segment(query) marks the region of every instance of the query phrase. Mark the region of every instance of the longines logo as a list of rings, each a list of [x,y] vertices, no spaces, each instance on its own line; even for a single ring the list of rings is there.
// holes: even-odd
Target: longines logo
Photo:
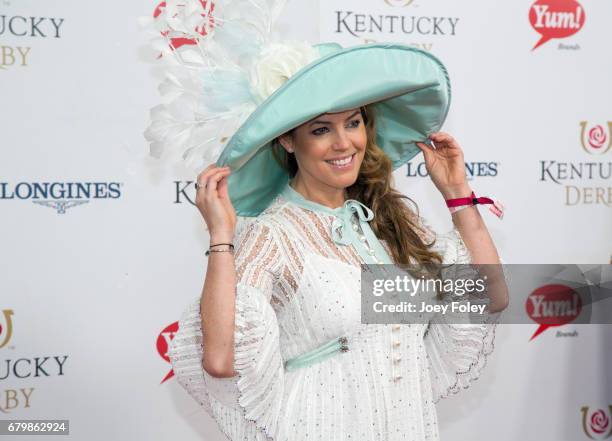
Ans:
[[[55,209],[58,214],[65,214],[67,209],[87,203],[91,200],[98,199],[117,199],[121,197],[121,193],[122,183],[114,182],[22,182],[12,185],[8,182],[0,182],[0,200],[9,200],[13,199],[30,200],[34,203],[51,208]]]
[[[28,15],[8,15],[4,14],[0,16],[0,36],[4,39],[13,37],[15,38],[54,39],[58,39],[62,37],[62,27],[64,22],[64,18],[50,17],[40,17]],[[32,47],[20,45],[10,45],[4,44],[0,46],[0,70],[15,66],[28,67],[29,55]],[[4,6],[10,6],[10,2],[4,1]]]
[[[582,427],[583,431],[588,438],[594,440],[602,440],[609,439],[612,435],[612,426],[611,422],[612,412],[612,405],[608,405],[608,409],[597,409],[589,412],[589,406],[585,406],[581,408],[582,420]]]
[[[6,354],[16,349],[8,344],[12,339],[14,326],[12,317],[15,313],[10,309],[6,309],[2,311],[3,320],[0,324],[0,355],[8,357],[0,362],[0,386],[9,384],[13,385],[22,380],[35,378],[39,381],[45,377],[58,376],[64,376],[64,365],[69,355],[55,356],[45,356],[29,358],[23,357],[12,357]],[[30,387],[22,387],[18,388],[8,388],[0,391],[0,414],[9,414],[13,411],[30,407],[32,395],[36,388]]]
[[[532,49],[532,51],[552,39],[560,39],[569,37],[581,30],[585,22],[585,15],[583,7],[575,0],[538,0],[530,7],[529,16],[529,20],[534,30],[540,34],[540,38]],[[579,45],[566,45],[560,44],[558,49],[579,49]]]
[[[156,343],[156,348],[159,355],[165,361],[170,364],[171,362],[168,356],[168,351],[170,347],[170,344],[178,330],[179,321],[176,321],[165,327],[160,333],[157,338]],[[174,373],[171,367],[171,369],[165,376],[160,383],[161,385],[166,381],[174,376]]]
[[[540,181],[551,181],[557,184],[562,185],[569,181],[576,183],[583,181],[609,181],[612,177],[612,161],[566,162],[561,162],[554,160],[540,160]],[[612,144],[611,136],[612,128],[612,122],[608,121],[607,123],[591,125],[586,121],[581,121],[579,125],[580,129],[579,136],[582,149],[589,155],[600,156],[611,152]],[[612,208],[612,186],[603,186],[593,185],[589,186],[565,185],[565,205],[571,206],[580,205],[602,205]]]
[[[467,177],[470,180],[476,177],[496,177],[498,173],[499,162],[466,162],[465,165]],[[424,177],[428,176],[426,168],[425,162],[414,163],[409,161],[406,165],[407,169],[406,176],[411,177]]]

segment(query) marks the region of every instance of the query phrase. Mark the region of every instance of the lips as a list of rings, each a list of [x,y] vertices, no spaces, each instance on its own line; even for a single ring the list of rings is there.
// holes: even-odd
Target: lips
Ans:
[[[353,162],[355,154],[352,154],[352,155],[337,159],[333,160],[327,160],[325,161],[333,167],[336,168],[346,168],[351,166]]]

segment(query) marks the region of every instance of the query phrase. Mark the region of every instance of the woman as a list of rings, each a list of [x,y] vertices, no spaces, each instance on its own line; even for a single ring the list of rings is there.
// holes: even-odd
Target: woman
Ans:
[[[479,374],[493,345],[494,325],[457,326],[435,317],[429,330],[426,324],[361,324],[360,269],[361,263],[499,263],[498,253],[475,205],[452,213],[453,231],[438,238],[405,202],[406,197],[393,189],[393,162],[377,144],[376,112],[374,106],[369,105],[319,115],[275,138],[270,147],[290,179],[270,204],[236,237],[236,214],[228,189],[231,167],[208,166],[198,177],[196,204],[209,228],[211,249],[203,294],[183,316],[169,354],[179,381],[206,409],[230,439],[273,440],[436,440],[438,433],[434,402],[469,385]],[[466,197],[472,192],[466,180],[462,149],[450,135],[438,131],[429,137],[433,144],[415,143],[424,156],[429,175],[445,200]],[[489,312],[504,310],[508,296],[500,290],[490,298]]]

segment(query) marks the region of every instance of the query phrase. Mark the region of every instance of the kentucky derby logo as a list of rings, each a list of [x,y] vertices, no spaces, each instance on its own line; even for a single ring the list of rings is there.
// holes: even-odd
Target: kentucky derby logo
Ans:
[[[9,309],[1,311],[4,318],[3,321],[5,323],[0,323],[0,349],[6,346],[9,342],[12,336],[13,329],[11,316],[13,315],[13,311]]]
[[[602,440],[610,438],[612,434],[612,426],[611,422],[612,410],[612,405],[608,405],[608,409],[598,409],[589,413],[589,407],[585,406],[581,408],[582,418],[582,427],[586,436],[594,440]]]
[[[391,6],[402,7],[406,7],[412,4],[414,0],[384,0],[385,2],[386,3]]]
[[[564,325],[573,321],[579,316],[582,310],[582,301],[578,293],[571,288],[567,286],[559,284],[551,284],[539,287],[528,296],[525,307],[528,316],[535,322],[539,324],[538,328],[529,340],[532,340],[550,327]]]
[[[156,344],[156,348],[158,353],[166,362],[171,363],[168,353],[171,341],[173,340],[174,336],[178,330],[178,320],[169,325],[161,331],[157,338]],[[164,383],[166,381],[174,376],[173,370],[171,369],[162,380],[160,384]]]
[[[166,1],[159,3],[156,7],[153,13],[153,17],[162,29],[160,32],[162,36],[166,38],[171,49],[177,49],[184,45],[193,45],[197,44],[197,38],[188,37],[179,29],[168,29],[175,20],[179,25],[184,20],[188,20],[195,25],[194,31],[202,36],[206,36],[215,27],[215,21],[213,14],[215,7],[215,3],[211,0],[190,1],[188,5],[178,4],[173,1],[168,5]],[[180,19],[176,20],[177,16]],[[160,53],[159,57],[163,56]]]
[[[583,7],[575,0],[537,0],[531,7],[529,13],[529,20],[533,29],[541,35],[540,38],[532,49],[533,50],[552,39],[558,39],[570,37],[582,29],[585,22],[585,15]]]
[[[580,136],[582,147],[587,153],[596,155],[603,154],[609,151],[612,146],[612,139],[611,135],[612,131],[612,122],[608,121],[606,126],[600,124],[589,127],[587,121],[580,122],[581,132]]]
[[[0,17],[0,35],[3,39],[0,49],[0,71],[13,67],[28,67],[32,48],[23,44],[16,45],[12,45],[12,41],[23,37],[25,41],[30,41],[30,38],[55,40],[62,38],[62,26],[65,18],[32,16],[28,15],[16,15],[2,14]],[[3,0],[3,6],[9,6],[10,4],[7,0]]]

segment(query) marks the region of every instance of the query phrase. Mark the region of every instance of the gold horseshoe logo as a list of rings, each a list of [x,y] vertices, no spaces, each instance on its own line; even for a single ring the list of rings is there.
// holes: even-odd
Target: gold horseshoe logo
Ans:
[[[601,151],[596,151],[599,150],[589,145],[589,140],[584,138],[585,136],[589,137],[591,135],[587,133],[587,121],[581,121],[580,124],[581,130],[580,135],[580,139],[582,147],[587,153],[595,155],[599,155],[604,154],[608,152],[612,146],[612,122],[608,122],[608,130],[607,134],[603,133],[603,126],[598,126],[592,127],[591,130],[597,128],[601,128],[601,136],[607,136],[607,146],[601,147]]]
[[[11,317],[14,311],[9,309],[7,310],[3,310],[4,317],[4,321],[6,325],[6,331],[0,325],[0,337],[4,336],[3,339],[0,343],[0,349],[7,345],[11,338],[13,329]]]

